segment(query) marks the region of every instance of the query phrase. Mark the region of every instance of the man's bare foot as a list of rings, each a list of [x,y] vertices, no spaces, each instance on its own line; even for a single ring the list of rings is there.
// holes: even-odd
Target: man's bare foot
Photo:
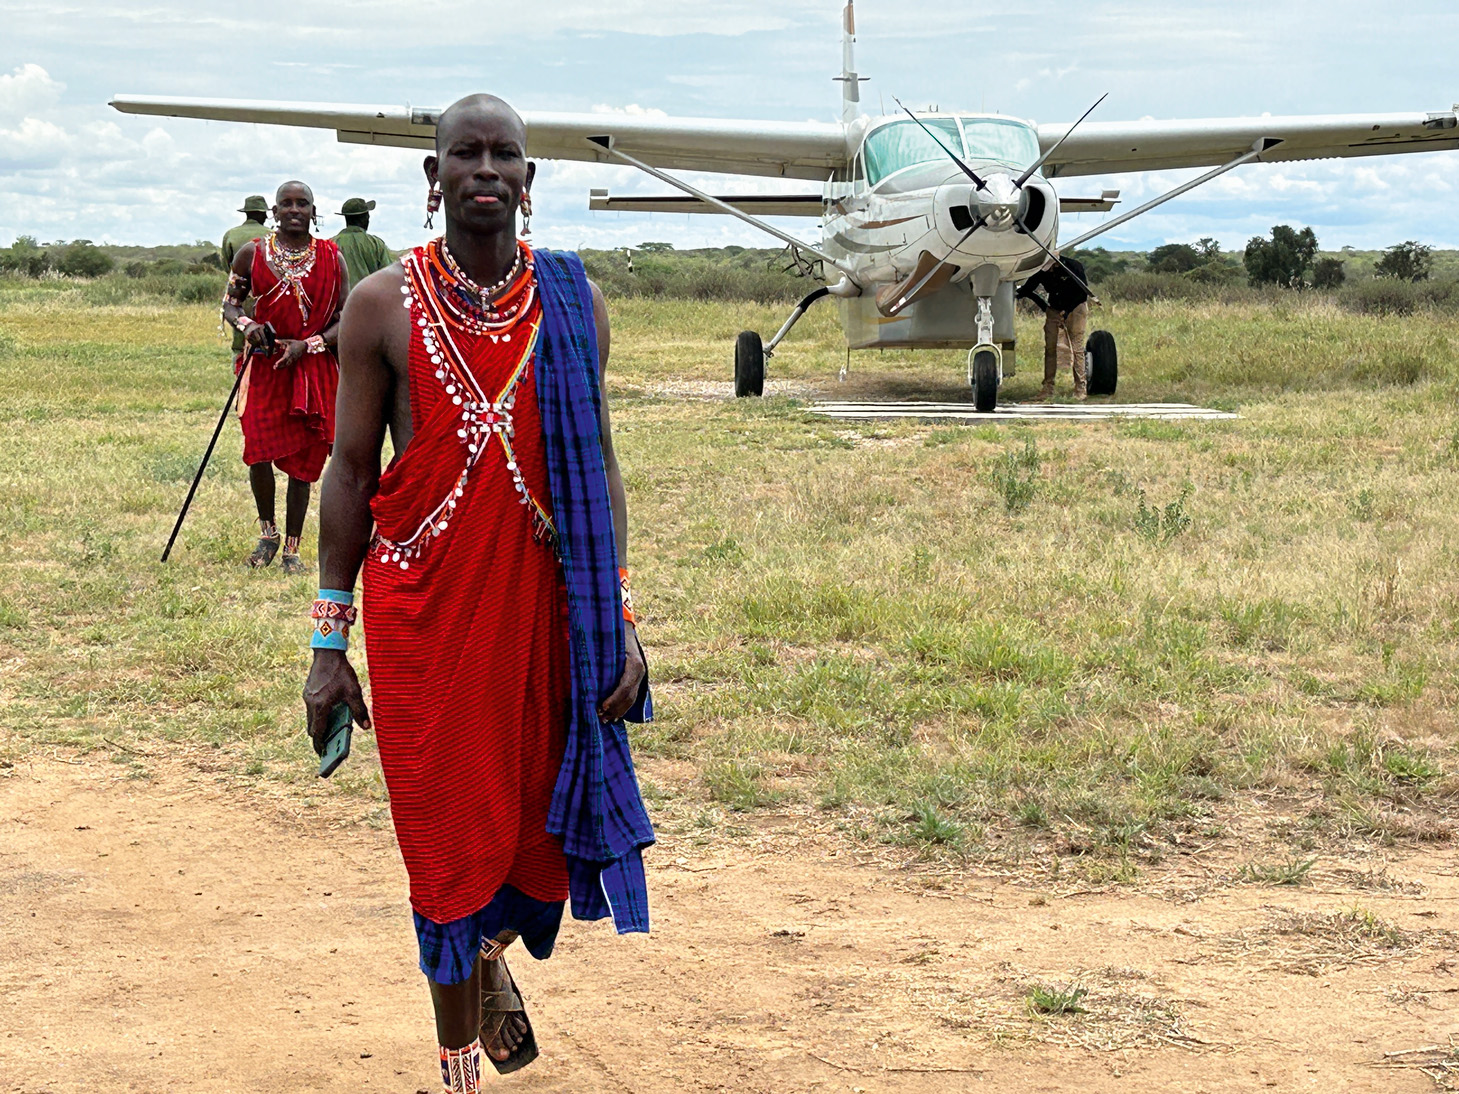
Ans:
[[[523,1000],[514,982],[503,955],[505,950],[517,937],[514,932],[504,931],[498,938],[484,944],[480,954],[481,1010],[480,1039],[485,1053],[499,1073],[507,1074],[525,1067],[537,1058],[539,1050]]]
[[[487,1004],[499,1002],[506,994],[515,997],[520,1007],[520,998],[514,990],[504,957],[496,960],[483,962],[483,1004],[481,1034],[483,1049],[498,1063],[508,1060],[525,1038],[528,1028],[522,1011],[505,1012],[487,1009]]]
[[[281,537],[277,526],[270,522],[260,521],[260,536],[257,546],[248,559],[248,565],[252,568],[265,568],[271,564],[281,545]]]

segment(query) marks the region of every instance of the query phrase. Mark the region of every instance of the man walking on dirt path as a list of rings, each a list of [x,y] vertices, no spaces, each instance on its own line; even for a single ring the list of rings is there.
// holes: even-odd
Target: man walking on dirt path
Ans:
[[[445,234],[367,279],[351,293],[342,326],[338,435],[321,497],[320,574],[313,661],[304,692],[310,734],[321,749],[335,705],[347,702],[356,721],[375,730],[398,840],[407,869],[422,968],[433,998],[443,1084],[453,1094],[479,1089],[483,1055],[503,1074],[528,1065],[538,1053],[535,1035],[503,952],[519,937],[534,958],[550,956],[567,898],[577,919],[612,918],[619,933],[648,930],[647,892],[641,852],[654,841],[629,754],[623,720],[649,717],[647,675],[628,592],[626,499],[612,443],[604,384],[610,336],[606,307],[575,254],[534,250],[516,236],[516,213],[531,214],[525,127],[503,100],[478,94],[455,103],[438,119],[435,154],[425,159],[429,212],[445,211]],[[361,566],[373,713],[345,653]],[[381,447],[387,427],[397,456],[381,474]]]
[[[231,268],[239,248],[245,244],[264,235],[268,206],[263,195],[251,195],[245,199],[240,211],[246,216],[244,222],[229,229],[222,238],[220,251],[224,268]],[[233,354],[235,358],[244,348],[243,333],[235,327],[232,332]]]
[[[275,465],[288,476],[282,568],[289,575],[305,572],[298,552],[312,483],[318,480],[333,442],[335,401],[338,373],[335,351],[340,316],[349,285],[344,263],[332,241],[313,238],[310,229],[316,213],[311,189],[297,180],[280,186],[273,209],[276,229],[240,246],[234,258],[222,308],[223,319],[243,335],[245,345],[234,365],[243,375],[237,398],[244,439],[243,461],[248,464],[261,535],[248,563],[256,569],[270,565],[282,546],[275,508]],[[244,308],[250,297],[255,301],[252,316]]]
[[[1076,258],[1059,258],[1056,251],[1055,257],[1019,288],[1017,295],[1033,301],[1045,314],[1044,380],[1038,397],[1045,401],[1053,398],[1057,371],[1066,367],[1072,371],[1075,399],[1087,399],[1087,382],[1085,356],[1085,342],[1090,294],[1086,287],[1088,282],[1084,267]],[[1047,294],[1047,300],[1037,294],[1041,289]]]
[[[345,217],[346,227],[332,239],[338,247],[348,269],[352,286],[359,284],[369,275],[390,265],[393,260],[390,250],[383,240],[368,232],[370,213],[376,206],[375,200],[352,197],[344,202],[338,215]]]

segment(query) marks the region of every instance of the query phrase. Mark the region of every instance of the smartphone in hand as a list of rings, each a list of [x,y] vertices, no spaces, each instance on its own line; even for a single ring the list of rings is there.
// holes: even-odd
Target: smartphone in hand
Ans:
[[[341,701],[331,710],[328,731],[320,755],[320,765],[318,774],[322,778],[328,778],[349,755],[352,735],[352,716],[349,706]]]

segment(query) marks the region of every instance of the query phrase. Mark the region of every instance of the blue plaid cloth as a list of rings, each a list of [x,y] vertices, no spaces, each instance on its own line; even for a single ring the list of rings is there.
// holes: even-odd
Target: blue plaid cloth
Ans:
[[[551,955],[560,926],[563,908],[562,901],[544,902],[527,896],[511,885],[503,885],[486,907],[473,914],[445,923],[437,923],[413,911],[419,947],[421,971],[433,982],[446,985],[462,983],[470,977],[484,939],[495,938],[505,929],[518,933],[525,947],[535,959],[544,960]]]
[[[625,641],[615,537],[600,432],[599,358],[590,291],[583,265],[576,253],[539,250],[534,253],[543,314],[536,379],[557,544],[568,592],[572,673],[571,711],[565,754],[549,810],[547,829],[562,839],[568,862],[572,913],[578,920],[612,917],[618,933],[649,931],[647,888],[641,851],[655,841],[634,771],[624,722],[604,724],[596,706],[616,688],[625,663]],[[646,679],[628,720],[647,721],[653,716]]]

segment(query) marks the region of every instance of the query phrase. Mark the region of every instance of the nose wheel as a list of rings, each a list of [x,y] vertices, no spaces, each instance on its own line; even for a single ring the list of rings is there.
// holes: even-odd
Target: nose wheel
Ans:
[[[975,409],[981,413],[990,413],[996,410],[999,385],[1001,381],[998,355],[996,350],[989,348],[975,348],[971,353],[969,372],[970,383],[973,390]]]

